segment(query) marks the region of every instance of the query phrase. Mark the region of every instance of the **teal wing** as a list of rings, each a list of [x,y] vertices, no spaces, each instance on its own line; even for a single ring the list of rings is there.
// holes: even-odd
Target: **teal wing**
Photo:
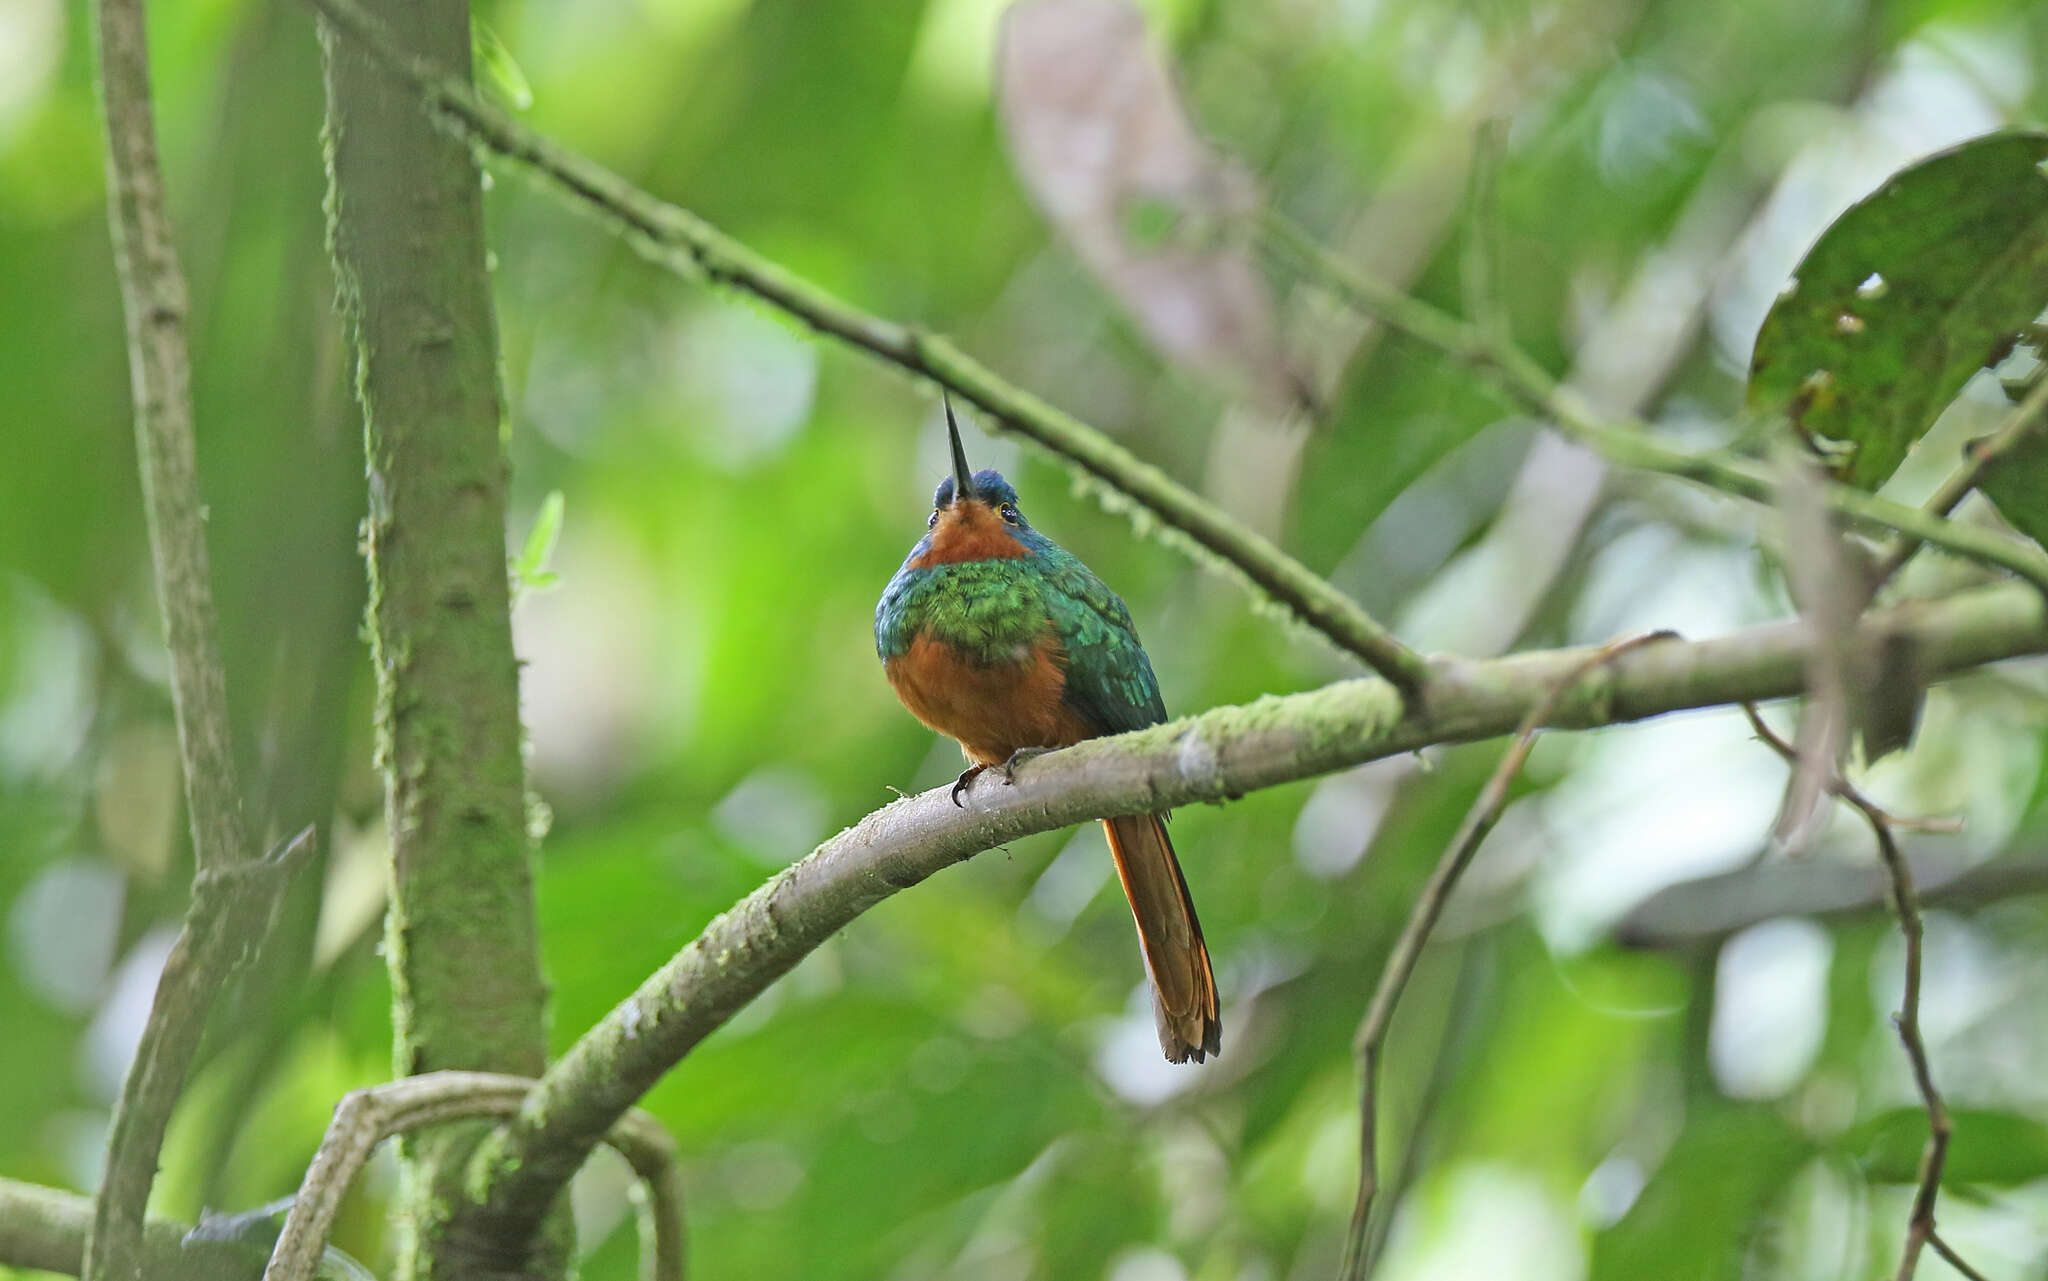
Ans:
[[[1041,554],[1047,571],[1046,609],[1068,657],[1064,699],[1098,734],[1118,733],[1163,722],[1167,717],[1157,681],[1124,602],[1078,559],[1056,547]]]

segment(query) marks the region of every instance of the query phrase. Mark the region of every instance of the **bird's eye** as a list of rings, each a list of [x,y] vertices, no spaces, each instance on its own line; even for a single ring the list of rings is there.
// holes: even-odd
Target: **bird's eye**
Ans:
[[[997,507],[1001,517],[1005,522],[1015,525],[1021,522],[1020,513],[1014,504],[1006,502]]]
[[[928,529],[935,528],[939,520],[940,512],[934,509],[929,518],[927,524]]]

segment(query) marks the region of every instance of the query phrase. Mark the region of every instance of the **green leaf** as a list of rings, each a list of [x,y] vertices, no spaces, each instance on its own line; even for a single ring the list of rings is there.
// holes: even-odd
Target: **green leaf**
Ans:
[[[1951,1112],[1952,1133],[1943,1174],[1943,1183],[2017,1186],[2048,1176],[2048,1125],[2016,1113],[1982,1109],[1958,1109]],[[1848,1130],[1841,1138],[1842,1150],[1862,1167],[1868,1179],[1882,1183],[1915,1183],[1929,1124],[1925,1111],[1916,1107],[1890,1110]]]
[[[532,107],[535,98],[531,85],[504,42],[489,25],[477,19],[472,25],[472,55],[477,68],[477,80],[491,88],[516,111],[525,111]]]
[[[2048,546],[2048,433],[2037,427],[2026,440],[2017,442],[2009,453],[1992,463],[1979,484],[1979,489],[1995,503],[2000,513],[2012,526],[2044,546]]]
[[[552,557],[561,532],[565,507],[564,494],[559,490],[553,490],[546,496],[519,554],[511,567],[515,598],[522,591],[545,591],[559,584],[559,573],[545,568]]]
[[[1872,490],[1884,481],[1977,369],[1997,360],[2048,301],[2048,134],[2011,132],[1973,140],[1904,169],[1837,219],[1808,252],[1759,331],[1751,366],[1748,399],[1753,410],[1784,413],[1826,453],[1846,452],[1835,471],[1849,483]]]
[[[1744,1275],[1745,1250],[1768,1219],[1767,1209],[1810,1154],[1810,1145],[1772,1109],[1701,1098],[1688,1105],[1684,1129],[1623,1217],[1593,1238],[1591,1281],[1629,1281],[1650,1276],[1673,1281],[1732,1281]]]

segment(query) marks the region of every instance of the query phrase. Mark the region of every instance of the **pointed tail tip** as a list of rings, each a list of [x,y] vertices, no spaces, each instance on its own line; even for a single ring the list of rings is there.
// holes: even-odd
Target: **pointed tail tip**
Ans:
[[[1197,1026],[1173,1026],[1164,1010],[1155,1000],[1161,1048],[1167,1061],[1176,1064],[1190,1062],[1201,1064],[1209,1057],[1220,1053],[1220,1020],[1212,1010],[1197,1016],[1192,1022]]]

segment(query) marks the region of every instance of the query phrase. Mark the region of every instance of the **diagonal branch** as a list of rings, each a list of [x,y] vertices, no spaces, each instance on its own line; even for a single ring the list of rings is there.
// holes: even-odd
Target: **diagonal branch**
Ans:
[[[83,1277],[127,1281],[140,1276],[144,1247],[144,1215],[169,1120],[202,1039],[209,1009],[228,976],[270,930],[284,892],[313,849],[315,829],[308,826],[263,860],[198,872],[186,917],[158,980],[152,1006],[115,1110]]]
[[[1663,443],[1638,420],[1606,421],[1580,398],[1561,387],[1522,349],[1498,341],[1471,324],[1359,274],[1319,245],[1306,232],[1275,214],[1262,221],[1265,244],[1279,259],[1316,280],[1351,305],[1378,318],[1401,333],[1474,366],[1511,399],[1554,424],[1563,433],[1621,466],[1669,475],[1765,505],[1775,499],[1778,487],[1768,468],[1725,451],[1689,452]],[[1948,520],[1941,514],[1890,501],[1836,482],[1823,488],[1828,507],[1851,524],[1871,533],[1896,533],[1913,542],[1938,545],[1958,555],[2007,570],[2048,591],[2048,553],[1998,532]]]
[[[1361,1281],[1372,1270],[1368,1235],[1379,1184],[1377,1169],[1378,1093],[1379,1063],[1395,1009],[1462,874],[1507,806],[1510,788],[1534,746],[1535,738],[1568,693],[1589,675],[1629,651],[1650,642],[1677,640],[1673,632],[1653,632],[1622,639],[1600,648],[1571,668],[1530,706],[1517,728],[1513,742],[1480,792],[1420,894],[1386,962],[1357,1035],[1355,1049],[1361,1064],[1360,1136],[1360,1177],[1339,1276],[1345,1281]]]
[[[947,339],[854,308],[690,213],[641,191],[605,168],[544,138],[481,101],[472,90],[407,52],[352,0],[309,0],[315,9],[417,87],[428,106],[465,138],[527,169],[552,189],[600,219],[646,259],[674,273],[739,289],[829,337],[950,389],[1158,520],[1209,557],[1233,568],[1260,592],[1410,694],[1429,680],[1429,664],[1343,593],[1272,543],[1090,426],[1000,377]]]
[[[2048,370],[2037,371],[2033,385],[2019,403],[2013,406],[1992,434],[1970,446],[1964,465],[1948,476],[1924,506],[1929,515],[1945,517],[1973,491],[1996,464],[2011,453],[2014,448],[2036,436],[2048,419]],[[1922,546],[1921,540],[1906,534],[1895,540],[1878,566],[1874,580],[1878,586],[1894,576]]]
[[[337,1104],[327,1132],[304,1177],[263,1274],[264,1281],[313,1281],[344,1196],[376,1147],[386,1139],[424,1127],[461,1119],[509,1116],[516,1113],[535,1082],[528,1078],[492,1073],[449,1070],[424,1074],[349,1093]],[[624,1115],[603,1140],[623,1156],[641,1180],[644,1196],[641,1224],[643,1281],[683,1281],[683,1198],[673,1141],[654,1118],[636,1110]]]
[[[825,939],[881,900],[991,846],[1092,818],[1219,801],[1433,744],[1507,734],[1601,650],[1577,647],[1486,662],[1445,663],[1426,706],[1406,708],[1390,684],[1370,677],[1230,707],[1052,754],[1023,766],[1014,787],[987,780],[973,788],[969,810],[951,805],[945,787],[891,804],[831,839],[722,915],[587,1033],[547,1072],[516,1118],[480,1146],[468,1185],[486,1201],[483,1226],[514,1239],[531,1229],[606,1130],[671,1067]],[[1800,691],[1809,634],[1802,624],[1785,622],[1699,643],[1671,642],[1617,656],[1560,697],[1546,724],[1583,728],[1752,698],[1785,697]],[[2008,585],[1876,612],[1867,625],[1910,633],[1932,672],[1947,673],[2017,654],[2048,651],[2042,597],[2029,589]]]

